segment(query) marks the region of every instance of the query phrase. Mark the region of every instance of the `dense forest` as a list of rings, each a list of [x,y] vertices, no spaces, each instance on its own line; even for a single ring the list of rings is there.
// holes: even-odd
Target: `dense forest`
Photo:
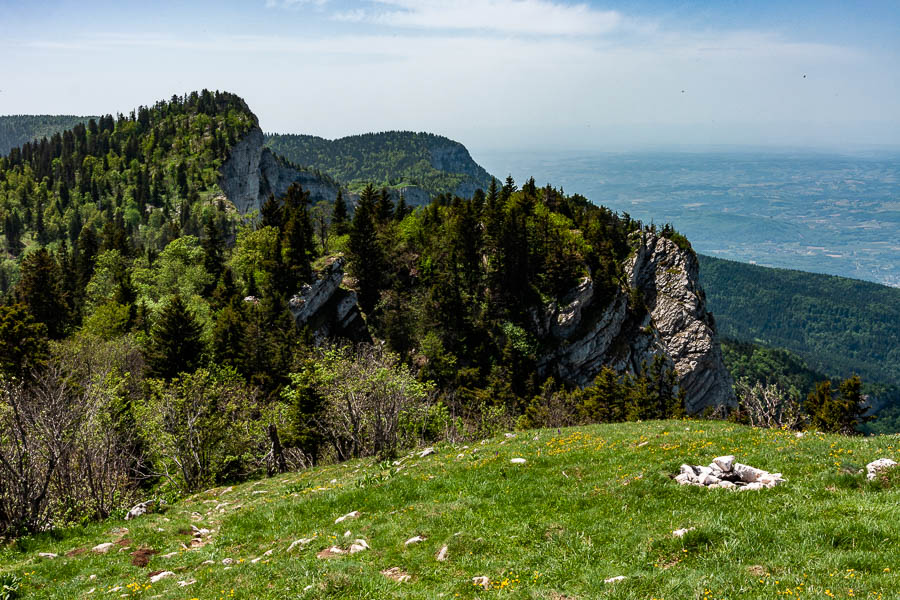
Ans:
[[[428,207],[410,210],[370,184],[363,188],[352,216],[342,197],[325,210],[294,184],[283,198],[270,197],[257,215],[239,215],[218,188],[218,170],[236,142],[257,123],[242,99],[230,94],[202,91],[137,109],[128,115],[107,115],[39,141],[26,143],[0,159],[0,214],[3,260],[0,312],[0,536],[111,515],[142,494],[173,498],[214,484],[329,460],[371,455],[391,457],[401,448],[425,440],[488,435],[506,428],[681,416],[684,398],[662,356],[635,374],[602,370],[595,386],[571,390],[538,372],[537,358],[542,342],[532,331],[533,310],[564,295],[589,272],[601,297],[627,291],[622,267],[642,224],[549,187],[493,181],[470,199],[440,194]],[[316,344],[309,329],[298,326],[291,311],[303,286],[340,253],[348,260],[347,284],[356,294],[370,337],[385,343],[348,345]],[[646,309],[632,293],[629,310],[640,320]]]
[[[65,115],[11,115],[9,116],[0,116],[0,155],[4,155],[14,148],[45,137],[49,138],[56,134],[72,128],[79,123],[87,123],[92,117]]]
[[[392,131],[351,136],[333,140],[307,135],[267,134],[266,145],[295,164],[320,170],[358,192],[370,182],[378,187],[391,187],[417,186],[432,195],[458,192],[461,185],[466,184],[473,190],[479,188],[486,190],[492,177],[472,159],[461,144],[435,134]]]
[[[814,370],[835,377],[847,377],[855,373],[868,382],[892,385],[900,384],[900,289],[852,279],[781,269],[775,269],[701,256],[701,280],[707,295],[708,307],[715,316],[721,337],[755,342],[792,351],[801,357]]]

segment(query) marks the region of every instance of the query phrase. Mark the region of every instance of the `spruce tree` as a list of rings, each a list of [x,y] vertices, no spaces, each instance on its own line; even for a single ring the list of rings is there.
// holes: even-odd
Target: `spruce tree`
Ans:
[[[176,294],[161,311],[151,331],[150,342],[146,357],[150,376],[170,380],[182,372],[191,373],[202,364],[204,346],[201,340],[201,327],[180,296]]]
[[[26,257],[22,262],[20,279],[13,292],[17,302],[23,303],[37,322],[42,323],[47,327],[48,334],[53,340],[63,337],[70,315],[69,308],[62,285],[63,277],[60,267],[44,247]]]
[[[331,220],[331,226],[335,235],[342,235],[346,234],[349,228],[349,219],[347,207],[343,195],[342,190],[338,189]]]
[[[354,216],[349,240],[350,260],[350,268],[357,281],[360,305],[364,311],[369,312],[373,310],[379,298],[379,291],[382,275],[383,262],[381,258],[381,249],[378,243],[374,220],[376,193],[373,187],[370,183],[362,192]]]

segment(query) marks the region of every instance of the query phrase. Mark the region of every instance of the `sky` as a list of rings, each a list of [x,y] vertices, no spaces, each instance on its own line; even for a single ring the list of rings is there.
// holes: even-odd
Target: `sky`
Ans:
[[[113,114],[201,88],[228,90],[245,98],[265,131],[333,137],[393,129],[434,132],[459,140],[471,149],[540,151],[745,147],[839,149],[900,146],[900,2],[809,0],[624,1],[510,0],[221,0],[208,2],[67,0],[16,2],[0,0],[0,114]]]

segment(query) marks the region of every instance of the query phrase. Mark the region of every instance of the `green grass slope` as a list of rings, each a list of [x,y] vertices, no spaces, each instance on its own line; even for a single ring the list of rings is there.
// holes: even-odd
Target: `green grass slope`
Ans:
[[[625,599],[894,598],[900,596],[900,490],[866,482],[863,476],[841,473],[879,457],[899,455],[897,437],[855,438],[752,429],[723,422],[663,421],[528,432],[465,446],[440,445],[431,456],[407,455],[396,465],[357,461],[204,492],[134,521],[110,521],[22,540],[0,550],[0,572],[19,575],[26,598],[107,597],[208,599],[221,598],[458,598]],[[731,452],[742,462],[784,474],[788,483],[771,490],[738,492],[679,486],[668,477],[684,462],[703,464]],[[370,550],[320,559],[317,554],[333,545],[346,549],[355,539],[365,539]],[[200,546],[190,549],[190,526],[213,530]],[[132,552],[139,548],[156,550],[146,566],[132,566]],[[395,567],[412,578],[402,584],[381,573]],[[116,544],[106,555],[83,551],[104,542]],[[175,575],[151,584],[150,573],[169,570]],[[336,517],[358,510],[361,516],[335,524]],[[473,577],[489,577],[488,591],[473,583]],[[303,537],[313,540],[288,552],[289,545]],[[678,528],[695,528],[680,539],[671,534]],[[55,559],[39,558],[40,551],[61,554]],[[447,546],[445,561],[435,559],[442,546]],[[618,575],[626,578],[614,584],[603,581]],[[526,464],[511,464],[515,457],[526,458]],[[414,535],[426,540],[405,545]]]
[[[844,378],[856,373],[870,383],[900,384],[900,289],[863,281],[791,270],[769,268],[699,255],[701,281],[707,296],[708,309],[714,314],[720,336],[790,350],[802,357],[812,369],[834,377]]]

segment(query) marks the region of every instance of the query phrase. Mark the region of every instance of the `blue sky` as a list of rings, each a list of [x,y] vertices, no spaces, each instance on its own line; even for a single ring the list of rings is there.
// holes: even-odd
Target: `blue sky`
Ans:
[[[269,0],[139,3],[94,1],[0,2],[0,114],[119,112],[202,87],[231,90],[245,97],[267,131],[309,133],[329,137],[391,129],[428,130],[458,139],[474,149],[621,149],[723,146],[770,146],[832,149],[900,145],[900,3],[815,1],[687,1],[573,2],[561,0]]]

